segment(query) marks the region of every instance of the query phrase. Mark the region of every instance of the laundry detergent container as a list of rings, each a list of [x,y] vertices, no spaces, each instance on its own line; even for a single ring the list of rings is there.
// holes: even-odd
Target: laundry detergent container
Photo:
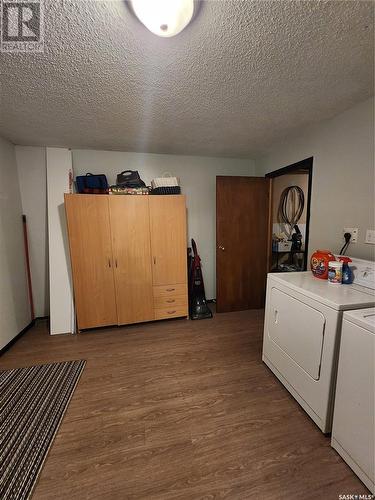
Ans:
[[[330,250],[316,250],[311,257],[310,263],[312,272],[315,277],[321,279],[328,279],[328,272],[329,262],[337,260]]]

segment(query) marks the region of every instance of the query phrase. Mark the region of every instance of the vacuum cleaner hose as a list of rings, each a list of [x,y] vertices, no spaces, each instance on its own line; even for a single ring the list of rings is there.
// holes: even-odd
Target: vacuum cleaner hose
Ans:
[[[279,222],[283,223],[287,226],[289,233],[290,237],[294,228],[297,224],[301,217],[304,209],[305,203],[305,198],[303,190],[298,186],[291,186],[284,189],[280,197],[280,202],[278,210],[278,218]]]

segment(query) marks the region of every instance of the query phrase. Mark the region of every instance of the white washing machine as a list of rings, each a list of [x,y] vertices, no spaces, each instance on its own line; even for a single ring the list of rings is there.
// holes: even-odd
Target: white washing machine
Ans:
[[[375,308],[344,313],[340,346],[339,359],[331,444],[369,489],[375,494],[375,469],[374,461],[375,449],[374,445],[375,435],[374,406],[375,378]]]
[[[353,268],[355,268],[355,282],[351,285],[335,285],[314,277],[310,271],[293,273],[269,273],[267,280],[267,290],[262,359],[325,434],[331,431],[334,394],[337,369],[337,359],[343,311],[367,308],[375,306],[375,263],[361,260],[353,259]]]

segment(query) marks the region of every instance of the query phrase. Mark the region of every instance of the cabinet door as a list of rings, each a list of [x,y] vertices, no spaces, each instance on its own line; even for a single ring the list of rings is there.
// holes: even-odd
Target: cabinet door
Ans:
[[[154,320],[151,262],[150,230],[148,196],[114,196],[109,198],[113,251],[115,267],[115,276],[118,318],[118,324],[125,324]]]
[[[75,304],[79,329],[84,329],[108,325],[117,324],[117,319],[112,257],[111,238],[108,201],[108,197],[100,195],[81,195],[65,195],[65,202],[67,219],[74,289]]]
[[[185,283],[187,282],[187,252],[186,229],[186,211],[185,196],[150,196],[150,219],[153,278],[153,286]]]

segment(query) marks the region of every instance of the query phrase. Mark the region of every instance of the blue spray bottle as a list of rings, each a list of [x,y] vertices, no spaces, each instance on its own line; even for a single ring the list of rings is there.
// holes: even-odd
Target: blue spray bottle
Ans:
[[[342,277],[342,283],[345,284],[351,284],[353,281],[353,273],[348,263],[353,261],[348,257],[339,257],[339,261],[343,262]]]

